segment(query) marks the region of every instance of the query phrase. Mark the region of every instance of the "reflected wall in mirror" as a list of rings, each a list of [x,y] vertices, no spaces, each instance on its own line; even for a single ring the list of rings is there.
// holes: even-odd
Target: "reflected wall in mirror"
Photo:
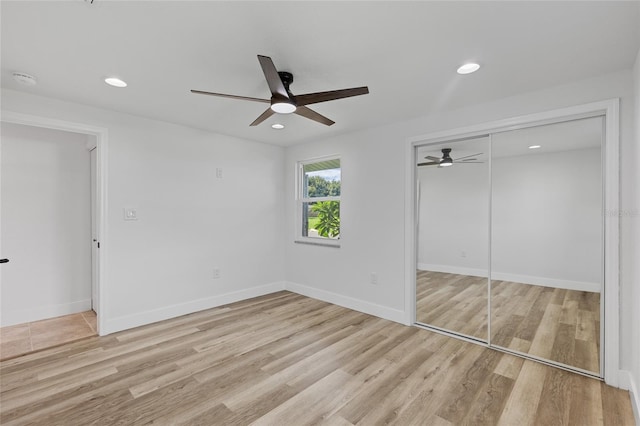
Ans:
[[[590,118],[493,134],[492,139],[491,262],[491,345],[503,347],[598,374],[600,370],[601,295],[603,280],[603,215],[602,157],[603,117]]]
[[[418,220],[417,245],[416,322],[428,325],[480,340],[487,341],[488,284],[489,194],[489,137],[483,137],[465,141],[417,147],[417,214]]]

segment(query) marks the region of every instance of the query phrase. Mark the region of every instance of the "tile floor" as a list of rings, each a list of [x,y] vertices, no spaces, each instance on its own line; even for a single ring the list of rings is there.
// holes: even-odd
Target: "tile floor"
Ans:
[[[34,322],[0,328],[0,361],[35,351],[55,346],[97,334],[96,315],[93,310]]]

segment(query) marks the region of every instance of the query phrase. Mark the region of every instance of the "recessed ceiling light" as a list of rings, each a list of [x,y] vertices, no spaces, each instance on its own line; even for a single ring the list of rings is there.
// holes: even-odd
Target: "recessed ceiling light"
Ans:
[[[279,123],[276,123],[271,126],[274,129],[284,129],[285,126],[284,125]]]
[[[114,87],[120,87],[118,88],[127,87],[127,83],[120,79],[115,77],[109,77],[104,79],[105,83]]]
[[[34,76],[21,72],[15,72],[12,74],[15,81],[22,85],[27,86],[34,86],[37,84],[37,80]]]
[[[458,68],[457,71],[458,74],[468,74],[472,73],[476,71],[480,68],[480,65],[476,63],[466,63]]]
[[[527,148],[531,149],[537,149],[541,148],[541,145],[532,145]]]

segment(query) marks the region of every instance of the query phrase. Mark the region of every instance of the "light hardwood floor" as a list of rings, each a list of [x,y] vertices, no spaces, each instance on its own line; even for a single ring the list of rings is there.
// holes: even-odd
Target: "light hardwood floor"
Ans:
[[[95,337],[0,363],[1,403],[0,422],[4,425],[142,425],[146,424],[179,425],[303,425],[307,424],[360,425],[392,424],[403,425],[495,424],[508,425],[631,425],[633,420],[628,393],[591,379],[414,327],[409,327],[288,292],[281,292],[103,337]]]
[[[568,290],[502,281],[492,281],[491,321],[492,344],[565,364],[595,373],[599,373],[600,327],[600,293]],[[427,271],[417,271],[417,321],[485,340],[487,339],[487,278]]]

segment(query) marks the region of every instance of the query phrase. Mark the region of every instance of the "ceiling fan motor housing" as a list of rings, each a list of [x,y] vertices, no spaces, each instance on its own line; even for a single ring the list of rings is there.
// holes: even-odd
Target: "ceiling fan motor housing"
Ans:
[[[292,105],[297,108],[297,103],[295,102],[295,98],[290,91],[290,84],[294,81],[293,74],[288,72],[280,71],[278,74],[288,95],[289,98],[283,98],[275,94],[271,97],[271,105],[284,103]]]
[[[294,79],[292,74],[288,72],[283,71],[279,71],[278,73],[282,82],[286,89],[288,93],[289,91],[289,87],[292,82],[293,84]]]

